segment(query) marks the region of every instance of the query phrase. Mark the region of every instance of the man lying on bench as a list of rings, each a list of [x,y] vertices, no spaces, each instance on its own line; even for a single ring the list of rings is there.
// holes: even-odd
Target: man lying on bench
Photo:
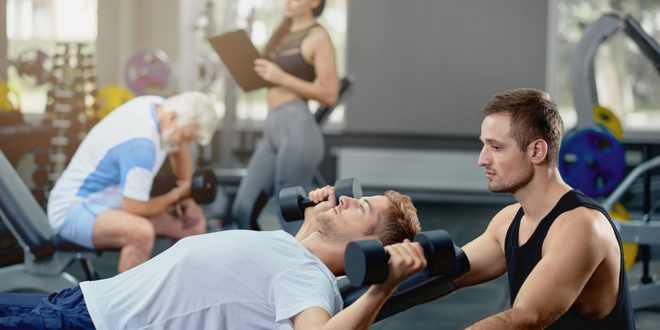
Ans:
[[[186,238],[147,262],[109,279],[87,282],[41,299],[39,304],[25,308],[14,305],[0,306],[0,328],[62,328],[66,327],[129,328],[157,327],[162,328],[284,328],[311,329],[316,328],[367,329],[382,306],[400,282],[425,267],[427,263],[422,245],[408,241],[421,231],[415,208],[408,197],[393,191],[381,195],[355,199],[343,196],[336,203],[332,186],[310,193],[310,199],[319,200],[328,197],[327,201],[305,209],[304,231],[295,238],[282,231],[259,232],[237,230],[219,232]],[[384,244],[389,255],[387,279],[383,283],[373,285],[346,309],[342,310],[342,300],[335,276],[345,273],[344,254],[348,242],[376,237]]]

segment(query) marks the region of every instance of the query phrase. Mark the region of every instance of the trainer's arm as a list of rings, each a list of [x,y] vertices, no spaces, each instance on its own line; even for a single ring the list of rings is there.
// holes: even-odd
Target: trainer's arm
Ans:
[[[513,304],[512,308],[483,320],[473,325],[468,329],[518,329],[543,328],[550,325],[570,308],[599,264],[603,262],[606,253],[602,247],[602,229],[598,228],[594,218],[576,217],[567,218],[565,213],[564,220],[570,221],[560,221],[561,217],[556,220],[545,239],[542,258],[524,282]]]
[[[492,220],[484,233],[461,248],[468,258],[470,265],[470,270],[459,278],[454,281],[456,289],[467,287],[489,281],[503,275],[507,269],[504,251],[504,240],[508,226],[520,204],[515,204],[507,207],[500,211]]]
[[[292,318],[294,329],[368,329],[375,319],[380,309],[402,281],[426,267],[427,264],[421,244],[407,242],[387,246],[386,250],[390,256],[389,262],[389,274],[385,283],[373,285],[354,303],[331,318],[325,310],[319,307],[308,308]]]

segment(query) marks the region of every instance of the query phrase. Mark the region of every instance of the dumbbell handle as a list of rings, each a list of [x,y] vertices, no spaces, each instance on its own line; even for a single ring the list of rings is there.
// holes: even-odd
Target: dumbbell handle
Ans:
[[[212,171],[208,169],[204,169],[202,170],[196,170],[191,180],[191,197],[198,203],[210,203],[215,199],[216,193],[216,178]],[[161,173],[153,180],[151,196],[154,197],[166,193],[176,187],[177,176],[170,172],[164,172],[166,173]]]
[[[319,204],[309,199],[309,197],[304,197],[300,200],[299,204],[304,208],[311,207],[316,205]],[[329,199],[329,195],[328,197],[324,198],[321,202],[326,201]],[[337,202],[338,204],[338,201]]]
[[[282,189],[279,194],[279,202],[283,219],[287,221],[292,221],[299,220],[304,218],[304,211],[307,207],[311,207],[318,204],[309,199],[308,195],[302,187],[298,186],[296,187],[290,187]],[[338,203],[339,196],[347,196],[355,198],[362,198],[362,190],[357,178],[339,179],[335,184],[335,197]]]

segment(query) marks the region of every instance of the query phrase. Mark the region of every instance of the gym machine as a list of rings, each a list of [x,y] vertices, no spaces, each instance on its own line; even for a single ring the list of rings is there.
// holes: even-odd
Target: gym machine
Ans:
[[[642,275],[638,283],[630,280],[630,290],[633,309],[648,307],[660,304],[660,284],[654,276],[650,274],[649,268],[650,258],[650,246],[655,246],[660,245],[660,223],[651,221],[652,216],[659,205],[660,201],[651,204],[651,184],[650,171],[656,168],[660,168],[660,156],[657,156],[636,166],[625,178],[622,182],[602,204],[605,209],[610,211],[615,204],[639,177],[643,176],[644,197],[643,204],[643,212],[640,220],[620,221],[616,222],[622,241],[639,244],[639,251],[642,264]]]
[[[560,163],[567,163],[577,169],[574,173],[578,181],[565,180],[570,184],[588,194],[588,190],[593,188],[591,197],[606,197],[603,206],[612,215],[617,203],[639,176],[644,176],[643,213],[641,220],[624,221],[613,216],[623,242],[638,243],[644,272],[638,284],[631,281],[630,291],[633,308],[636,309],[660,304],[660,286],[653,276],[649,274],[650,246],[660,245],[660,224],[649,221],[659,203],[651,204],[651,170],[660,167],[660,156],[650,159],[644,151],[645,161],[635,167],[624,177],[626,167],[623,148],[619,141],[621,137],[621,129],[618,123],[613,124],[613,114],[599,111],[597,90],[595,80],[594,65],[597,48],[620,29],[635,42],[660,73],[660,47],[656,41],[644,31],[638,22],[630,16],[622,18],[614,14],[606,14],[588,26],[575,49],[571,63],[571,85],[577,117],[577,132],[587,132],[586,137],[573,139],[576,135],[567,135],[561,149],[574,143],[579,146],[568,147],[566,152],[560,152]],[[600,123],[609,128],[612,134],[604,133],[592,127],[602,119]],[[598,143],[585,143],[589,138]],[[572,161],[565,159],[567,154]]]
[[[22,264],[3,265],[0,269],[0,292],[22,291],[48,293],[75,286],[79,281],[64,271],[73,261],[80,261],[87,278],[90,280],[98,278],[92,267],[90,260],[100,255],[99,251],[86,249],[58,238],[50,226],[46,214],[2,152],[0,150],[0,219],[9,230],[22,248],[24,256]]]

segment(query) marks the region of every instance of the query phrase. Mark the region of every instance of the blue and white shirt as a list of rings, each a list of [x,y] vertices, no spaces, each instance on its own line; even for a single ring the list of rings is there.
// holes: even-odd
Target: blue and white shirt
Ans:
[[[113,111],[96,125],[86,136],[78,148],[69,164],[57,181],[49,196],[47,210],[49,221],[54,230],[62,224],[68,212],[75,206],[87,201],[103,204],[110,208],[121,209],[124,196],[139,201],[148,201],[152,182],[168,154],[161,149],[160,123],[156,114],[156,106],[163,103],[164,99],[158,96],[140,96],[129,101]]]

